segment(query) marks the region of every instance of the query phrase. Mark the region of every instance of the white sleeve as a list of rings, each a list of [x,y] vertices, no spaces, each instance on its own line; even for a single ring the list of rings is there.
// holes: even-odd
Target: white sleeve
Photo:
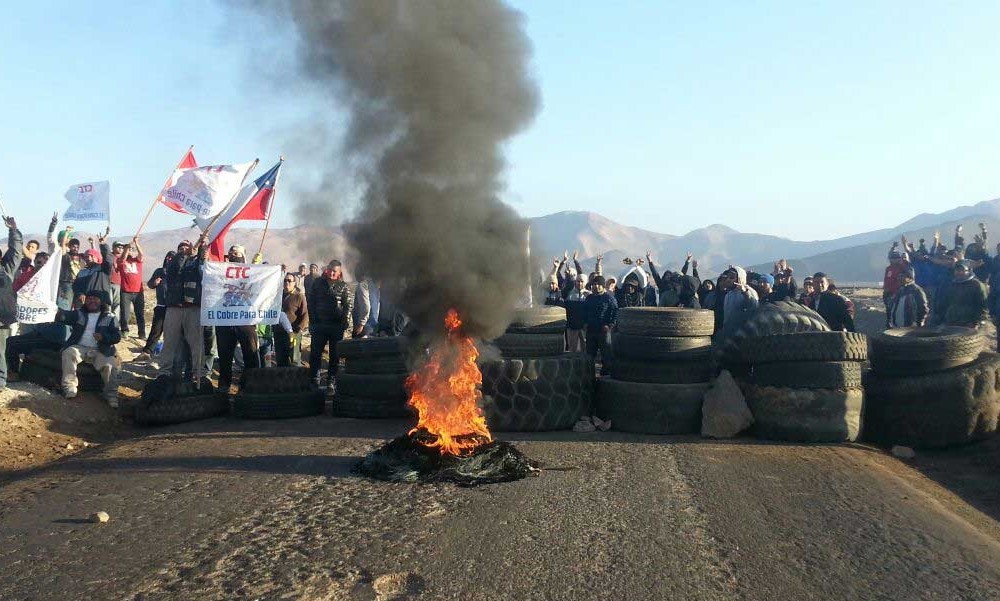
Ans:
[[[293,330],[292,326],[287,316],[283,311],[279,311],[279,320],[278,325],[284,329],[287,333],[291,334]]]

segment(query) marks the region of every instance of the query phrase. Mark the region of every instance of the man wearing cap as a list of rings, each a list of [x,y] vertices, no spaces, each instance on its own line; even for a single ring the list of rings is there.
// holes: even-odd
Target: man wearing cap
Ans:
[[[896,291],[887,305],[888,312],[887,316],[889,328],[911,327],[920,327],[925,324],[928,313],[928,304],[926,295],[923,289],[915,283],[915,269],[910,265],[905,265],[899,272]]]
[[[156,361],[160,371],[170,373],[179,379],[182,375],[179,362],[175,365],[175,355],[184,351],[182,341],[186,341],[191,354],[192,374],[195,383],[200,383],[204,367],[203,357],[205,344],[203,331],[200,321],[200,310],[202,279],[202,269],[207,251],[207,234],[202,234],[194,248],[188,240],[182,241],[178,246],[174,259],[165,265],[164,280],[167,286],[166,299],[167,308],[165,313],[163,326],[164,346]]]
[[[73,283],[73,292],[77,307],[82,306],[87,293],[93,291],[107,291],[110,303],[112,289],[111,278],[114,265],[111,251],[106,242],[108,234],[106,233],[98,237],[100,251],[92,248],[87,250],[85,254],[86,264],[84,268],[79,271]]]
[[[245,368],[257,368],[261,366],[259,354],[260,344],[257,331],[257,326],[253,325],[215,326],[215,332],[219,363],[219,392],[227,393],[232,383],[233,365],[237,343],[239,344]],[[244,246],[234,244],[229,250],[225,260],[232,263],[246,263]]]
[[[935,306],[935,312],[932,316],[933,323],[954,326],[961,326],[973,328],[978,327],[988,317],[987,302],[988,293],[985,285],[973,274],[972,267],[968,261],[963,259],[957,262],[953,268],[951,284],[939,293],[941,297],[939,304]]]
[[[71,327],[71,333],[62,352],[62,383],[64,395],[68,400],[76,397],[78,388],[77,367],[82,362],[91,363],[100,374],[104,385],[103,395],[112,407],[117,407],[117,386],[114,375],[118,367],[115,345],[122,339],[117,321],[110,307],[110,296],[107,291],[91,290],[86,293],[80,308],[74,311],[59,311],[56,319]]]
[[[311,263],[308,268],[308,274],[303,278],[302,287],[302,291],[308,298],[313,284],[321,275],[320,267],[315,263]]]
[[[909,263],[904,260],[904,254],[896,250],[896,242],[888,255],[889,265],[885,268],[882,293],[884,306],[886,307],[886,321],[887,327],[891,327],[892,321],[890,317],[892,313],[890,306],[894,304],[895,297],[902,284],[901,274],[905,269],[909,268]]]

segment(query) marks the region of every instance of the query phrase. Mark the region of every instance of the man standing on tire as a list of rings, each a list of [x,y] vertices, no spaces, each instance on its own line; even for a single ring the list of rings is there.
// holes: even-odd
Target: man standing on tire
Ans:
[[[320,371],[324,349],[329,348],[329,361],[327,387],[333,389],[336,371],[339,364],[336,345],[351,330],[352,322],[353,296],[350,286],[343,280],[342,263],[337,260],[331,260],[321,277],[314,281],[308,297],[309,329],[311,336],[310,363],[309,361],[310,376],[318,387],[321,383]]]
[[[186,240],[180,243],[174,259],[165,265],[165,280],[167,287],[166,299],[167,305],[163,326],[164,346],[156,361],[160,372],[170,373],[176,378],[182,378],[179,361],[175,367],[175,355],[183,352],[183,341],[187,342],[191,357],[191,369],[194,382],[199,386],[203,372],[204,334],[200,322],[200,308],[202,284],[202,271],[207,249],[207,234],[201,234],[196,247],[192,248],[191,243]]]
[[[243,325],[241,326],[215,326],[215,334],[219,363],[219,384],[218,388],[221,393],[227,393],[232,383],[233,364],[237,343],[241,347],[244,368],[257,368],[261,366],[259,354],[259,343],[257,325]],[[233,263],[245,263],[245,249],[239,245],[232,245],[226,257],[226,261]],[[286,274],[294,280],[295,276],[291,274]]]
[[[611,343],[611,331],[617,320],[618,306],[613,294],[606,289],[604,276],[595,276],[592,280],[592,293],[585,299],[585,310],[587,330],[586,341],[587,354],[595,361],[599,350],[601,355],[601,375],[609,375],[614,358]]]
[[[829,280],[825,273],[819,272],[813,275],[813,284],[815,288],[815,293],[813,299],[813,309],[821,315],[833,331],[845,331],[852,332],[856,331],[853,317],[847,299],[843,296],[829,289]]]
[[[936,323],[952,326],[960,326],[972,328],[977,328],[985,321],[988,315],[987,299],[988,295],[986,287],[973,273],[971,264],[965,260],[961,260],[956,263],[952,273],[953,277],[951,284],[943,290],[938,312],[934,317]]]
[[[926,294],[915,282],[915,271],[912,266],[907,265],[899,271],[898,282],[895,293],[887,305],[887,320],[889,328],[914,327],[922,327],[925,323],[928,312],[928,306]]]
[[[61,311],[56,319],[71,327],[71,333],[61,354],[62,360],[62,381],[64,396],[68,399],[76,398],[78,386],[77,369],[81,362],[90,362],[99,373],[104,384],[103,396],[112,407],[117,407],[117,386],[114,376],[117,366],[116,351],[115,346],[121,339],[120,329],[110,305],[110,294],[105,291],[91,291],[86,294],[84,303],[81,308],[71,312]]]

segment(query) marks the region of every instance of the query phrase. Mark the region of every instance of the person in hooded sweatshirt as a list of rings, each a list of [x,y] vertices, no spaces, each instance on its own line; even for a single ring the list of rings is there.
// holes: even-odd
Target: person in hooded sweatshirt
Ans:
[[[712,280],[707,279],[700,283],[697,294],[701,308],[711,310],[713,307],[715,284]]]
[[[588,278],[586,274],[578,272],[575,281],[570,283],[563,291],[563,299],[566,312],[566,328],[565,332],[566,342],[566,348],[568,352],[586,352],[586,329],[587,325],[585,307],[585,302],[590,293],[588,289]]]
[[[847,298],[830,288],[830,283],[825,273],[819,272],[813,275],[813,284],[815,289],[812,308],[821,315],[833,331],[847,331],[852,332],[856,331],[851,309]]]
[[[641,307],[646,306],[647,294],[646,296],[647,278],[645,271],[638,267],[632,267],[621,278],[622,285],[615,293],[615,299],[619,308],[632,307]]]
[[[165,256],[161,267],[156,268],[147,282],[147,286],[155,292],[155,302],[151,327],[145,344],[140,354],[136,356],[135,361],[146,361],[150,359],[155,346],[163,334],[163,325],[167,307],[167,284],[165,278],[165,270],[176,254],[174,251],[168,251]]]
[[[724,272],[723,289],[727,292],[722,299],[722,332],[727,332],[740,322],[743,314],[756,311],[760,303],[758,293],[747,284],[747,272],[741,267],[732,265]]]
[[[698,294],[700,282],[696,276],[680,275],[677,279],[678,307],[697,309],[702,308]]]
[[[915,283],[915,271],[912,266],[908,265],[898,272],[898,285],[894,286],[896,290],[888,305],[888,320],[889,328],[914,327],[922,327],[925,323],[928,313],[928,304],[926,295],[922,288]]]
[[[791,266],[777,271],[774,275],[774,284],[770,299],[774,302],[783,300],[796,301],[797,287]]]
[[[87,293],[93,291],[100,291],[107,292],[110,299],[112,292],[111,276],[114,268],[114,259],[110,249],[106,242],[108,231],[98,237],[100,252],[93,248],[86,251],[86,266],[79,271],[73,283],[73,292],[77,306],[82,306]]]
[[[563,306],[563,291],[560,289],[558,276],[554,273],[549,275],[546,291],[546,295],[544,301],[544,305],[549,306]]]
[[[968,261],[962,260],[957,262],[953,270],[953,278],[951,284],[943,290],[942,297],[935,309],[940,312],[932,316],[935,323],[951,326],[977,327],[988,317],[988,307],[987,303],[988,295],[986,287],[973,273],[972,267]]]

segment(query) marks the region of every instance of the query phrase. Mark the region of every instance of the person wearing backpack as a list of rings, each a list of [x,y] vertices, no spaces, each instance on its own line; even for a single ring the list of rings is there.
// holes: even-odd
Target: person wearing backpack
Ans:
[[[323,272],[322,277],[316,280],[311,287],[307,301],[311,342],[309,366],[310,376],[318,387],[321,383],[320,370],[324,348],[329,347],[329,362],[327,387],[333,389],[339,360],[336,345],[352,328],[353,293],[350,286],[343,280],[342,263],[337,260],[332,260]]]

